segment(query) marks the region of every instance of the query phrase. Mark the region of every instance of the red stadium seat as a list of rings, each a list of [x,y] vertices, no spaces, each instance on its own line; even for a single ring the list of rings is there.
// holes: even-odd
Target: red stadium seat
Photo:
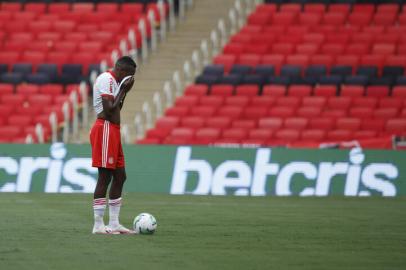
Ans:
[[[263,95],[276,96],[280,97],[281,96],[285,96],[286,94],[286,88],[285,86],[277,85],[265,85],[263,89]]]
[[[127,12],[131,14],[141,14],[143,12],[144,8],[143,4],[139,3],[123,3],[121,6],[121,11],[123,11]]]
[[[31,125],[33,120],[31,116],[29,115],[12,115],[8,117],[8,124],[10,125],[22,127],[26,126]]]
[[[80,43],[88,40],[88,35],[87,33],[75,32],[71,33],[69,32],[65,34],[64,39],[65,41],[69,42]]]
[[[239,57],[239,58],[238,62],[243,65],[246,65],[254,67],[260,64],[261,60],[261,59],[260,55],[256,54],[241,54]]]
[[[280,117],[284,118],[294,116],[295,112],[295,108],[288,106],[276,106],[274,107],[273,107],[269,110],[268,115],[274,117]]]
[[[406,86],[396,86],[393,88],[392,95],[393,97],[402,98],[406,98]]]
[[[15,110],[15,106],[11,104],[0,104],[0,115],[2,115],[2,117],[0,117],[0,119],[5,120],[6,120],[5,116],[7,115],[11,115],[14,110]],[[3,123],[5,122],[4,120]]]
[[[191,107],[197,105],[199,102],[199,97],[197,96],[180,96],[182,97],[178,97],[175,101],[175,106],[182,106]]]
[[[77,43],[76,42],[66,41],[59,41],[54,44],[54,50],[57,51],[68,53],[71,53],[76,52],[77,47]]]
[[[205,128],[201,128],[197,130],[196,129],[195,136],[195,140],[194,138],[195,143],[200,144],[211,144],[215,142],[215,140],[219,139],[221,134],[221,133],[220,129],[207,127]]]
[[[91,13],[94,9],[94,4],[92,3],[73,3],[72,7],[72,11],[76,12]]]
[[[116,3],[97,3],[96,8],[97,11],[100,12],[114,12],[112,13],[118,12],[119,8],[119,5]],[[127,12],[129,12],[128,10]]]
[[[395,118],[398,116],[399,110],[396,108],[382,108],[374,110],[373,115],[376,118],[381,118],[386,119]]]
[[[208,118],[207,117],[206,124],[205,122],[206,127],[211,128],[221,129],[225,129],[231,126],[231,118],[222,116],[213,116]]]
[[[371,130],[375,131],[380,132],[384,129],[386,121],[383,119],[370,118],[366,118],[362,120],[361,125],[361,130]]]
[[[320,117],[316,118],[310,119],[308,128],[313,129],[317,129],[328,130],[332,130],[335,125],[335,118],[331,117]]]
[[[386,124],[385,128],[386,132],[396,135],[406,135],[406,119],[398,118],[394,118],[396,119],[389,119]]]
[[[363,96],[365,91],[364,87],[360,86],[347,86],[347,85],[342,87],[340,95],[342,96],[355,97]]]
[[[313,65],[324,65],[329,70],[334,63],[335,61],[335,57],[332,55],[321,54],[319,55],[312,55],[310,59],[310,64]]]
[[[320,48],[319,44],[313,43],[302,43],[304,44],[297,45],[296,48],[296,53],[300,55],[300,54],[303,55],[311,56],[316,54],[319,53],[319,48]],[[308,57],[307,62],[307,66],[310,62],[310,57]]]
[[[352,133],[354,132],[347,130],[333,130],[327,132],[327,139],[331,141],[338,142],[344,141],[348,141],[352,139]]]
[[[3,2],[2,4],[1,2],[1,7],[0,9],[3,11],[5,11],[18,12],[22,10],[22,4],[20,3],[11,3]]]
[[[30,84],[19,84],[21,85],[17,85],[16,89],[16,93],[24,95],[31,95],[39,93],[39,87],[38,85]]]
[[[338,110],[347,110],[350,108],[352,100],[351,97],[341,96],[337,96],[339,97],[329,97],[327,102],[327,106],[329,109]]]
[[[252,13],[248,18],[248,24],[251,25],[264,25],[268,24],[271,20],[271,18],[272,14],[268,13]]]
[[[221,54],[223,55],[218,55],[213,59],[213,63],[215,64],[219,64],[224,65],[224,68],[225,72],[229,72],[229,71],[234,64],[236,63],[236,59],[237,59],[235,55]]]
[[[251,98],[251,101],[250,105],[253,106],[262,106],[269,107],[275,104],[276,102],[276,97],[271,96],[267,96],[261,95],[263,96],[255,96]]]
[[[308,119],[300,117],[289,117],[284,120],[284,128],[291,129],[301,130],[306,129],[306,128],[308,124]]]
[[[243,108],[236,106],[224,106],[220,108],[219,109],[217,113],[218,116],[224,116],[233,119],[239,118],[242,114]]]
[[[257,119],[261,117],[265,117],[267,115],[268,109],[269,108],[255,106],[253,107],[249,106],[244,109],[242,116],[243,119]]]
[[[248,103],[249,105],[250,98],[247,96],[227,96],[225,99],[225,104],[228,105],[241,107],[245,107]]]
[[[394,108],[398,109],[398,110],[402,108],[403,101],[402,100],[395,97],[386,97],[384,98],[379,98],[379,107],[382,108]]]
[[[65,13],[70,11],[71,7],[72,6],[68,3],[50,3],[48,6],[48,12],[53,13]]]
[[[220,85],[213,85],[210,90],[210,95],[217,96],[229,96],[233,95],[234,91],[234,86],[232,85],[222,84],[218,84]]]
[[[368,107],[360,107],[358,108],[351,108],[349,112],[349,116],[359,118],[372,118],[373,114],[373,109]]]
[[[355,131],[360,129],[361,124],[361,120],[358,118],[338,118],[336,122],[336,129],[342,130],[346,130]]]
[[[352,107],[366,107],[375,108],[377,104],[378,101],[377,98],[373,97],[354,97],[352,100]]]
[[[271,139],[274,132],[273,131],[266,128],[260,128],[258,129],[250,129],[248,134],[248,138],[250,139],[265,140],[265,141]]]
[[[390,89],[386,86],[368,86],[366,90],[366,94],[367,96],[376,97],[386,97],[389,95],[389,91]]]
[[[238,43],[228,43],[223,49],[223,54],[228,55],[228,54],[238,56],[244,52],[246,47],[244,44]]]
[[[205,122],[205,118],[196,116],[189,116],[187,117],[183,117],[181,120],[181,126],[184,127],[189,128],[196,129],[204,127]]]
[[[321,112],[323,113],[321,115],[324,117],[328,117],[337,118],[335,119],[341,118],[347,116],[347,112],[346,110],[336,109],[327,109]]]
[[[29,12],[33,12],[38,14],[42,14],[46,12],[47,8],[47,5],[44,3],[26,3],[24,6],[24,10]]]
[[[54,98],[50,95],[41,94],[38,94],[34,95],[29,95],[27,98],[27,99],[30,104],[31,105],[35,106],[36,105],[45,105],[43,106],[50,105],[52,102],[52,98]]]
[[[325,130],[315,129],[308,129],[302,131],[300,136],[301,140],[305,141],[309,141],[318,142],[323,141],[326,137],[326,132]]]
[[[294,53],[295,48],[294,44],[286,43],[277,43],[272,46],[272,53],[278,55],[285,55],[283,56],[289,55],[293,53]]]
[[[314,95],[317,96],[327,97],[336,96],[337,92],[337,90],[336,86],[324,85],[319,85],[314,88]]]
[[[276,130],[274,137],[279,140],[283,141],[283,143],[287,143],[294,142],[298,140],[300,136],[300,132],[298,130],[292,129],[282,129],[277,131]]]
[[[232,128],[241,128],[249,130],[250,129],[256,128],[257,124],[256,119],[254,120],[250,120],[246,119],[242,120],[237,120],[237,119],[232,122]]]
[[[189,111],[190,111],[189,107],[173,107],[166,109],[165,114],[167,116],[172,116],[183,117],[189,115]]]
[[[238,86],[237,86],[235,91],[236,95],[241,96],[257,96],[259,92],[259,87],[256,85],[240,85]]]
[[[293,85],[289,87],[288,91],[288,95],[290,96],[303,97],[310,96],[312,92],[312,88],[310,86],[304,85]]]
[[[11,141],[12,139],[22,135],[23,130],[21,126],[12,126],[9,125],[5,126],[0,126],[0,138],[5,141]]]
[[[279,117],[265,117],[260,119],[259,118],[258,125],[261,129],[262,128],[270,130],[275,130],[280,129],[283,125],[283,119]]]
[[[195,106],[190,109],[190,115],[195,116],[208,117],[213,116],[216,112],[217,108],[209,106]]]
[[[12,94],[14,91],[14,85],[12,84],[4,83],[0,83],[0,96],[3,95],[8,94]]]
[[[303,97],[302,102],[302,106],[306,107],[323,108],[325,105],[327,101],[327,98],[323,96],[311,96],[307,97]]]
[[[276,103],[277,106],[286,106],[295,108],[299,106],[301,103],[301,99],[300,97],[292,96],[285,97],[281,96],[283,97],[278,97]]]
[[[310,107],[299,107],[296,113],[297,116],[300,117],[308,118],[312,118],[320,116],[322,109],[321,107],[313,107],[308,106]]]
[[[283,64],[285,64],[286,57],[282,54],[267,54],[262,57],[262,59],[261,63],[265,65],[270,65],[274,66],[276,74],[278,74],[280,73],[280,69]]]
[[[192,142],[194,135],[194,130],[189,128],[173,128],[171,132],[169,137],[168,137],[162,142],[165,144],[189,144]]]
[[[334,26],[342,25],[345,23],[346,19],[346,14],[339,12],[331,12],[331,11],[327,13],[326,12],[322,20],[322,23],[328,25],[336,25]]]
[[[151,145],[160,144],[160,140],[157,138],[143,138],[145,139],[140,139],[135,142],[135,144],[139,144],[144,145],[142,144]]]
[[[299,16],[299,23],[302,25],[312,26],[316,26],[320,23],[322,18],[321,14],[313,13],[301,13]]]
[[[163,116],[157,120],[155,124],[155,127],[159,129],[163,129],[170,130],[178,126],[179,126],[180,121],[179,117],[171,116]]]
[[[187,86],[185,90],[185,95],[202,96],[203,96],[207,95],[208,91],[208,87],[207,85],[199,84],[196,85],[194,84]]]
[[[223,130],[222,134],[222,138],[224,139],[241,140],[246,139],[248,135],[248,131],[246,129],[240,128],[229,128],[231,129],[227,129]]]

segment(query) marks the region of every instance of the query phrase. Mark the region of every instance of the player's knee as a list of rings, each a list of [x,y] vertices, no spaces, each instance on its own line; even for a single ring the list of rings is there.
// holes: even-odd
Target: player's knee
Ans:
[[[117,183],[124,184],[124,183],[126,180],[126,176],[127,175],[123,174],[122,175],[115,177],[114,181]]]

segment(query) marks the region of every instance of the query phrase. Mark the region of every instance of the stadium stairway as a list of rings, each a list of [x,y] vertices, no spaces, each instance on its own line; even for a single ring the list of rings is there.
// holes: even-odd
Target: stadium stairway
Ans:
[[[137,112],[141,112],[144,101],[151,101],[154,93],[163,88],[165,81],[170,80],[175,70],[182,70],[184,61],[191,58],[193,50],[198,49],[203,38],[208,38],[212,29],[217,25],[219,19],[227,16],[229,10],[234,4],[235,0],[222,0],[220,5],[218,0],[195,0],[193,8],[187,11],[185,20],[177,24],[175,31],[168,33],[166,41],[159,44],[157,51],[152,54],[145,63],[140,63],[136,76],[136,81],[133,91],[127,96],[125,105],[123,109],[121,123],[128,125],[131,138],[131,143],[135,138],[134,117]],[[87,143],[89,128],[84,128],[78,143]],[[93,108],[90,103],[90,126],[94,120]]]

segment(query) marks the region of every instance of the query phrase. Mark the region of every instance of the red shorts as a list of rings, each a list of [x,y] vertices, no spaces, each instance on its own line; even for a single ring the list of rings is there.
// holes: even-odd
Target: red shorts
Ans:
[[[92,148],[92,167],[101,167],[105,168],[112,169],[120,168],[125,166],[124,154],[123,153],[121,141],[120,126],[109,122],[109,121],[101,119],[97,119],[92,128],[90,132],[90,140]]]

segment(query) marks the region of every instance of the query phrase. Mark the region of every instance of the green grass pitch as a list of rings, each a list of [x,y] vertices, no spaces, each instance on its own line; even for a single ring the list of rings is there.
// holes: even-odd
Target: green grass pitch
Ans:
[[[245,197],[177,196],[129,193],[125,193],[121,216],[123,225],[131,226],[133,218],[140,212],[150,212],[158,219],[158,230],[153,236],[95,235],[90,234],[92,223],[91,195],[73,194],[68,195],[31,193],[27,194],[0,194],[0,270],[17,269],[59,269],[149,269],[349,269],[406,269],[406,198],[349,198],[337,197],[319,198],[277,197],[249,198]]]

